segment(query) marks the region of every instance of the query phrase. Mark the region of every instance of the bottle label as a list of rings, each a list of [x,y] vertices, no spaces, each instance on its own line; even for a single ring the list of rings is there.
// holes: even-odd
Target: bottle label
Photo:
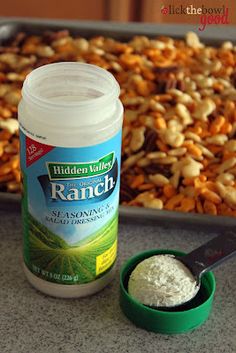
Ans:
[[[56,147],[42,144],[27,136],[21,130],[20,134],[21,146],[21,166],[23,177],[24,192],[22,206],[24,230],[24,261],[29,270],[37,276],[48,281],[61,284],[84,284],[98,279],[111,269],[116,259],[117,247],[118,207],[119,200],[121,131],[109,140],[100,144],[88,147],[72,148]]]

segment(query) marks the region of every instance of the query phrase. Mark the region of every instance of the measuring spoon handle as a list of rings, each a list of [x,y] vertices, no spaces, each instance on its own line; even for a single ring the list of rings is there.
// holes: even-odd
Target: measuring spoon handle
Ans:
[[[190,269],[195,276],[199,279],[203,273],[208,271],[219,265],[221,263],[235,254],[236,254],[236,235],[232,232],[228,232],[218,236],[186,255],[181,257],[181,261]]]

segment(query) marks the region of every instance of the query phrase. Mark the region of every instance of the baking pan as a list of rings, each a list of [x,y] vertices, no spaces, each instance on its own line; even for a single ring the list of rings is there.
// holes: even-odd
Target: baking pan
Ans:
[[[0,45],[4,45],[17,33],[21,31],[31,34],[41,34],[46,30],[56,30],[67,29],[74,35],[78,34],[87,38],[97,35],[102,35],[121,40],[127,40],[136,35],[146,35],[150,37],[161,35],[166,35],[175,38],[183,38],[188,31],[196,31],[197,25],[162,25],[138,23],[121,23],[98,21],[79,21],[57,20],[28,19],[22,18],[0,18]],[[228,229],[236,226],[236,218],[230,217],[204,215],[189,213],[183,213],[172,211],[158,210],[126,206],[120,206],[120,215],[122,221],[148,223],[158,222],[158,224],[170,226],[191,226],[195,228],[202,227],[210,229]],[[204,32],[199,32],[199,36],[206,44],[216,46],[223,41],[229,40],[235,43],[236,37],[236,27],[230,26],[225,26],[223,31],[221,26],[208,26]],[[0,210],[20,211],[20,196],[7,193],[0,193]]]
[[[125,206],[120,206],[119,209],[120,220],[124,223],[154,224],[158,224],[162,226],[169,227],[175,227],[179,228],[183,227],[191,228],[197,230],[206,229],[210,231],[231,229],[236,226],[236,219],[232,217],[218,216],[211,216],[206,214],[202,215],[193,213],[187,213],[171,211],[150,209],[141,207]],[[19,212],[21,208],[21,199],[20,195],[16,194],[12,194],[0,192],[0,210]]]

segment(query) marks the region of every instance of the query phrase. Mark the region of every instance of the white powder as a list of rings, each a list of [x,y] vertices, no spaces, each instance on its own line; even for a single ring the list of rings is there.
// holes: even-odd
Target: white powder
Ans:
[[[146,305],[159,307],[164,306],[169,307],[181,304],[189,300],[194,297],[198,289],[196,281],[189,269],[172,255],[156,255],[146,259],[137,265],[133,272],[131,274],[128,285],[128,291],[130,295],[140,302]]]

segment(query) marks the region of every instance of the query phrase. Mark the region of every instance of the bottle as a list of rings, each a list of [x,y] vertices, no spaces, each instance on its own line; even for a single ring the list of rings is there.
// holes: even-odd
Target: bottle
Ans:
[[[113,276],[117,250],[118,205],[119,197],[121,141],[121,131],[123,116],[123,108],[119,98],[120,88],[114,77],[107,71],[94,65],[81,63],[63,62],[43,66],[34,70],[27,76],[23,86],[22,97],[19,107],[21,169],[23,177],[23,199],[22,203],[24,244],[24,270],[27,278],[34,287],[49,295],[66,298],[90,295],[100,290],[108,284]]]

